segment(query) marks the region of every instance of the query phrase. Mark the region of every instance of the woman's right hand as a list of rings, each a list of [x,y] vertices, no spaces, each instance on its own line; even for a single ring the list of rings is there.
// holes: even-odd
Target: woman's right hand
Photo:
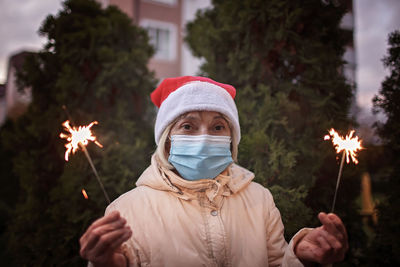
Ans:
[[[126,220],[120,216],[119,211],[115,211],[93,222],[80,239],[80,253],[81,257],[88,260],[93,263],[94,266],[127,266],[127,260],[120,250],[121,244],[131,238],[132,232],[129,226],[126,226]]]

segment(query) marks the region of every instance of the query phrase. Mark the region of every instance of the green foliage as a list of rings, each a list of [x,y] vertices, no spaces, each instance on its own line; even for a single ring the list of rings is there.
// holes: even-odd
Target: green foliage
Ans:
[[[378,123],[377,127],[379,134],[386,144],[392,148],[390,150],[397,152],[400,151],[399,128],[400,130],[400,105],[399,107],[400,99],[400,31],[399,30],[390,34],[389,39],[389,43],[390,47],[388,51],[389,55],[383,59],[384,66],[390,71],[390,75],[382,82],[382,85],[378,95],[373,99],[375,112],[383,111],[387,118],[386,123]]]
[[[23,70],[19,75],[19,86],[32,88],[33,100],[26,114],[9,127],[2,129],[1,142],[5,149],[16,151],[12,156],[12,169],[20,185],[17,205],[8,224],[8,250],[19,266],[81,266],[85,264],[79,255],[79,238],[94,219],[102,215],[107,204],[100,188],[83,153],[79,151],[70,157],[69,163],[64,161],[65,141],[58,136],[63,130],[61,124],[68,118],[61,106],[67,105],[74,125],[86,125],[95,120],[100,123],[92,128],[100,143],[104,145],[102,149],[93,144],[88,144],[88,149],[108,193],[112,199],[132,188],[137,178],[143,170],[152,151],[153,138],[151,124],[152,110],[149,109],[148,94],[155,85],[153,75],[146,67],[154,49],[148,44],[148,37],[144,30],[133,25],[131,19],[112,5],[106,9],[101,9],[99,4],[91,0],[68,0],[63,5],[63,10],[55,16],[48,16],[39,32],[49,40],[43,50],[27,59]],[[83,187],[88,192],[89,200],[85,200],[80,192]]]
[[[17,153],[12,144],[5,146],[1,141],[10,131],[13,127],[13,123],[11,120],[7,120],[0,130],[0,182],[2,185],[0,191],[0,215],[0,258],[3,265],[8,266],[13,266],[14,263],[7,250],[8,238],[6,234],[8,221],[11,219],[14,211],[13,208],[18,200],[19,186],[18,180],[12,169],[13,164],[12,160]]]
[[[275,185],[269,188],[275,199],[279,199],[279,209],[282,215],[282,219],[286,222],[285,227],[285,231],[288,233],[296,233],[300,229],[305,226],[310,224],[313,220],[313,215],[311,211],[306,206],[303,201],[307,195],[307,191],[306,191],[304,186],[292,189],[285,188],[278,185]]]
[[[239,150],[239,163],[255,172],[258,182],[269,187],[282,214],[287,236],[290,236],[302,226],[315,224],[315,213],[309,208],[317,206],[328,212],[332,200],[337,173],[337,167],[332,146],[322,139],[330,128],[346,130],[350,122],[347,115],[353,94],[351,86],[347,84],[342,73],[344,47],[351,36],[351,32],[338,28],[346,7],[326,4],[318,0],[273,0],[269,1],[257,0],[214,0],[212,9],[198,13],[195,21],[187,26],[188,35],[187,40],[194,54],[205,59],[201,72],[219,81],[235,85],[237,92],[236,102],[238,106],[242,130],[242,138]],[[330,179],[330,183],[318,183],[329,188],[315,188],[316,179]],[[327,197],[317,193],[325,190],[331,192]],[[311,190],[315,192],[316,198],[307,198]]]
[[[377,206],[379,223],[376,229],[375,237],[370,248],[368,255],[368,261],[371,266],[399,266],[400,262],[400,243],[399,245],[400,233],[398,223],[400,216],[400,200],[398,196],[400,189],[400,108],[400,30],[392,32],[389,36],[389,46],[388,54],[383,60],[385,67],[389,69],[390,73],[382,83],[379,93],[374,99],[374,105],[375,111],[383,111],[387,118],[386,122],[377,124],[378,132],[384,143],[385,162],[380,166],[384,175],[380,186],[387,199]]]

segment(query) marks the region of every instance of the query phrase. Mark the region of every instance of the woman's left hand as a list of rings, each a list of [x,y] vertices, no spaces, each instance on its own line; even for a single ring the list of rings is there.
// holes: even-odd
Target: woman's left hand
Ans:
[[[346,229],[341,220],[338,216],[332,213],[328,214],[321,212],[318,217],[323,226],[314,229],[301,239],[295,248],[295,254],[303,263],[312,262],[316,262],[322,264],[328,264],[339,261],[342,261],[348,249],[348,241]]]

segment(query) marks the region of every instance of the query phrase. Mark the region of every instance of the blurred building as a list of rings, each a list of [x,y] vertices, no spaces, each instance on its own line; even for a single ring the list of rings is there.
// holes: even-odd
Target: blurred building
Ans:
[[[15,118],[19,116],[24,113],[32,98],[31,89],[29,88],[18,89],[17,81],[17,71],[21,70],[23,66],[25,58],[32,52],[23,51],[18,53],[11,56],[8,67],[7,76],[5,87],[6,96],[6,106],[7,116],[11,118]]]
[[[346,62],[344,69],[344,74],[347,79],[351,85],[355,86],[356,80],[356,53],[354,43],[354,26],[355,24],[353,8],[353,1],[342,1],[342,4],[345,5],[348,11],[343,17],[341,23],[341,28],[350,31],[353,37],[345,47],[345,53],[343,58]]]
[[[17,80],[17,72],[22,68],[25,58],[33,52],[22,51],[15,54],[11,56],[8,62],[7,74],[6,79],[6,83],[0,87],[0,127],[4,122],[6,118],[16,119],[16,118],[25,112],[32,98],[31,89],[29,88],[24,88],[21,90],[18,89]]]
[[[155,48],[156,52],[149,64],[149,68],[155,71],[156,77],[160,79],[168,77],[187,75],[193,75],[197,73],[201,61],[197,58],[193,57],[187,46],[184,44],[185,28],[186,23],[194,19],[197,11],[211,6],[211,0],[98,0],[103,6],[114,5],[118,7],[130,17],[138,25],[142,26],[148,31],[152,44]]]
[[[5,92],[5,84],[0,84],[0,126],[4,124],[6,116],[6,109]]]

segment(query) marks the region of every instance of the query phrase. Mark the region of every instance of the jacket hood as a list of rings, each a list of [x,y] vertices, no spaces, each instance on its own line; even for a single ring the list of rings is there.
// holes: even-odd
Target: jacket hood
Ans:
[[[236,193],[248,186],[254,178],[254,174],[248,170],[236,164],[231,164],[224,173],[219,175],[213,179],[204,179],[196,181],[188,181],[182,178],[174,172],[163,167],[159,164],[155,155],[152,155],[151,164],[142,174],[136,183],[136,186],[147,186],[155,190],[168,191],[177,195],[177,197],[188,200],[192,198],[193,196],[192,192],[196,192],[205,191],[211,201],[218,195],[225,195],[225,196]]]

